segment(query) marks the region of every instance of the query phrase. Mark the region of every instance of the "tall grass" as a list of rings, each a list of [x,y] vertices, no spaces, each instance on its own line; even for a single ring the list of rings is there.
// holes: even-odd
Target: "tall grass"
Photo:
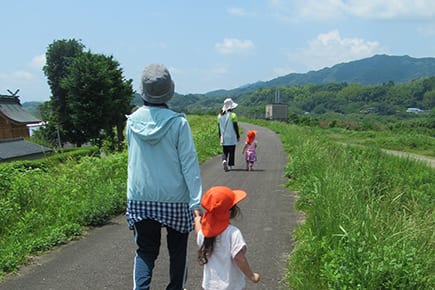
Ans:
[[[189,115],[188,120],[191,127],[192,132],[198,155],[199,162],[203,162],[212,156],[214,156],[222,152],[222,148],[219,142],[218,128],[217,117],[204,115],[200,116],[196,115]]]
[[[387,149],[403,151],[435,157],[435,136],[428,134],[422,134],[414,132],[405,131],[401,132],[397,131],[390,131],[386,130],[382,131],[357,131],[347,130],[340,128],[332,128],[334,129],[318,130],[319,134],[325,135],[339,142],[357,144],[367,146],[372,146]]]
[[[6,273],[16,270],[19,265],[25,262],[28,256],[46,250],[80,235],[88,226],[98,226],[103,224],[114,215],[121,214],[125,211],[126,197],[127,162],[127,152],[100,157],[68,158],[58,158],[57,163],[53,159],[28,162],[24,166],[13,163],[0,164],[0,278]],[[216,118],[211,116],[188,116],[197,150],[198,157],[201,162],[216,154],[221,150],[218,140]]]
[[[39,169],[7,170],[12,167],[2,165],[0,169],[1,175],[9,176],[9,184],[3,184],[0,200],[1,213],[0,238],[0,272],[9,272],[15,270],[19,264],[25,261],[28,255],[49,249],[54,246],[81,234],[85,226],[101,225],[112,215],[122,212],[125,204],[125,186],[126,174],[125,169],[126,153],[110,156],[106,158],[88,157],[83,158],[78,162],[72,160],[46,170]]]
[[[290,155],[290,161],[285,171],[289,179],[289,188],[298,191],[298,209],[305,213],[305,223],[297,228],[295,235],[296,245],[291,255],[287,277],[290,285],[295,289],[433,289],[435,284],[434,217],[434,201],[435,175],[433,169],[420,162],[387,155],[378,148],[358,148],[338,145],[327,138],[318,134],[316,130],[305,129],[280,123],[271,122],[263,124],[278,131]]]

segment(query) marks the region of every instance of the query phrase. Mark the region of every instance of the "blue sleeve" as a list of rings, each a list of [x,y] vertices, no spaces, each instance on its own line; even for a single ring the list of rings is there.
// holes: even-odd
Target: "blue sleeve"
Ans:
[[[190,209],[201,209],[200,203],[202,196],[202,184],[198,159],[197,154],[190,127],[186,119],[181,117],[182,122],[180,126],[179,134],[178,153],[178,157],[180,161],[182,171],[189,193],[189,205]]]

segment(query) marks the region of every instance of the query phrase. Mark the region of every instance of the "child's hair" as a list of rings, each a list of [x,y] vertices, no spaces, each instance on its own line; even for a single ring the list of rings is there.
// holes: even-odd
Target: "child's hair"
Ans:
[[[214,237],[204,237],[204,241],[202,245],[198,251],[198,260],[200,265],[203,265],[208,263],[208,258],[212,255],[214,247],[216,236]],[[234,205],[230,210],[230,219],[234,218],[240,214],[240,208],[236,205]]]

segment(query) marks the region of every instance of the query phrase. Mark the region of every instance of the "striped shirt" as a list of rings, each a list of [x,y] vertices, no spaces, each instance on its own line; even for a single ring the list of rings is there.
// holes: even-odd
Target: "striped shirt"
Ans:
[[[156,221],[162,224],[162,226],[169,227],[177,231],[184,233],[192,231],[193,229],[194,216],[192,211],[187,203],[176,203],[154,202],[150,201],[128,200],[127,205],[127,211],[126,213],[128,225],[130,230],[133,230],[134,224],[142,220],[149,219]]]

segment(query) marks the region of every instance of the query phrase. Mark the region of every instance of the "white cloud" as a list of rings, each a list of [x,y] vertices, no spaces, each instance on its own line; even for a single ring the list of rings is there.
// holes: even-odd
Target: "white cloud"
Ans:
[[[13,73],[12,76],[13,79],[23,81],[32,80],[34,76],[33,75],[33,74],[26,71],[17,71]]]
[[[42,68],[45,63],[45,55],[38,55],[33,58],[28,65],[29,70],[24,70],[20,69],[15,71],[7,72],[0,73],[0,85],[6,87],[22,87],[37,80],[39,75],[43,76],[42,72]]]
[[[415,19],[430,18],[435,16],[435,1],[431,0],[416,0],[412,1],[408,0],[378,0],[362,1],[352,0],[343,4],[343,10],[349,14],[366,18],[387,19]]]
[[[252,13],[250,13],[245,10],[241,8],[231,7],[233,8],[228,8],[227,11],[230,15],[239,16],[248,16]]]
[[[255,47],[253,42],[250,40],[242,40],[231,38],[225,38],[222,43],[217,43],[216,42],[215,47],[218,52],[222,54],[241,54],[251,50]]]
[[[42,69],[45,63],[45,54],[41,55],[34,56],[25,66],[12,71],[0,73],[0,94],[3,94],[8,89],[14,92],[17,89],[21,89],[19,94],[22,102],[29,99],[40,100],[47,99],[49,95],[49,91],[47,85]]]
[[[431,0],[363,0],[324,0],[320,1],[316,0],[271,0],[272,7],[274,8],[279,18],[296,21],[305,20],[319,20],[334,19],[341,16],[357,17],[371,19],[402,19],[425,20],[431,20],[435,15],[435,1]]]
[[[378,41],[369,41],[359,38],[343,38],[337,30],[322,34],[319,34],[316,38],[309,41],[308,46],[299,53],[289,55],[290,61],[299,63],[302,62],[309,70],[315,70],[340,63],[363,58],[369,57],[375,54],[384,53]]]
[[[30,65],[33,68],[38,70],[42,70],[42,69],[46,62],[46,58],[45,54],[41,54],[43,55],[38,55],[34,57],[33,58]]]
[[[298,11],[298,18],[321,20],[330,19],[338,17],[341,13],[343,5],[340,0],[327,0],[319,1],[307,0],[301,2],[297,0],[297,6],[296,11]]]
[[[33,74],[26,71],[14,71],[16,72],[8,73],[0,73],[0,80],[4,81],[5,82],[13,82],[11,83],[26,81],[32,80],[34,77],[34,75]]]
[[[23,96],[31,96],[42,86],[39,79],[34,75],[26,71],[14,71],[16,72],[4,73],[0,73],[0,94],[4,94],[9,95],[9,90],[14,92],[18,89],[20,90],[18,94],[21,98],[22,103],[24,99]],[[35,86],[36,82],[38,84]]]

